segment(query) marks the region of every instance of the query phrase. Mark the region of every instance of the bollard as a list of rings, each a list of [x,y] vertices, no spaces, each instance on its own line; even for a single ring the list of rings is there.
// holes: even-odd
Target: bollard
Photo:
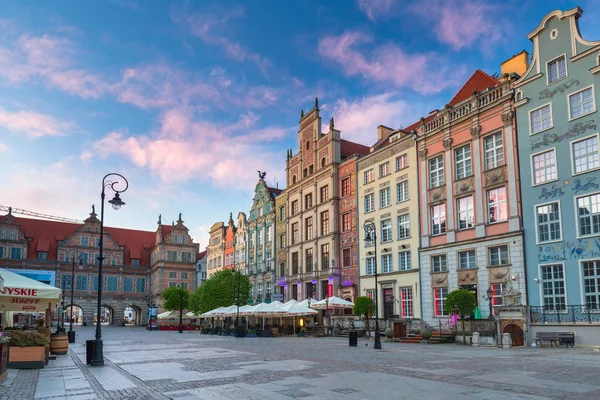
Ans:
[[[475,347],[479,347],[480,345],[480,336],[479,332],[473,332],[472,337],[472,346]]]
[[[505,349],[510,349],[512,345],[512,339],[510,333],[504,333],[502,336],[502,348]]]

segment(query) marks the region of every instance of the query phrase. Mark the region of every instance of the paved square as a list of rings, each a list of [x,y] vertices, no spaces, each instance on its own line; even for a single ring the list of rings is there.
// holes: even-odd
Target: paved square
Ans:
[[[342,399],[357,400],[379,398],[402,399],[570,399],[600,399],[600,353],[589,349],[543,348],[516,349],[476,348],[457,345],[434,345],[383,343],[383,351],[372,350],[372,342],[361,340],[357,348],[350,348],[346,340],[334,338],[236,338],[167,331],[150,332],[138,327],[106,327],[103,331],[105,342],[105,367],[90,368],[85,365],[85,340],[93,337],[93,327],[77,329],[78,344],[72,345],[68,355],[59,356],[42,370],[9,370],[7,382],[0,386],[0,399],[79,399],[216,399]]]

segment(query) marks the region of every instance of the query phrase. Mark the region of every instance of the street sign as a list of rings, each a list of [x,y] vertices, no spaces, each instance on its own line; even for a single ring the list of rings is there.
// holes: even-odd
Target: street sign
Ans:
[[[283,301],[283,294],[272,294],[271,297],[272,300],[275,301]]]

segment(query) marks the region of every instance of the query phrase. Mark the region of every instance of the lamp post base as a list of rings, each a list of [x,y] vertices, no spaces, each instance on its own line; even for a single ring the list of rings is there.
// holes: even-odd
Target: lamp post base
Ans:
[[[104,366],[103,349],[103,343],[102,339],[97,339],[93,341],[92,346],[92,356],[90,362],[90,366]]]
[[[72,330],[70,330],[66,333],[68,333],[68,342],[71,343],[75,343],[76,339],[75,341],[76,336],[76,332]]]
[[[375,333],[374,345],[374,349],[379,350],[383,347],[381,347],[380,333],[378,328]]]

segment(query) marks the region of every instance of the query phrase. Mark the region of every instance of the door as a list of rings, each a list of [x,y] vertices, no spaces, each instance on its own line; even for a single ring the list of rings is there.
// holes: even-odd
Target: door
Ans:
[[[508,333],[511,335],[512,345],[514,347],[520,347],[524,346],[524,341],[523,332],[521,328],[517,325],[513,324],[509,324],[504,328],[504,332],[502,333]]]
[[[388,319],[392,318],[393,313],[394,309],[394,302],[393,289],[391,288],[385,288],[384,290],[383,288],[384,306],[384,319]]]

